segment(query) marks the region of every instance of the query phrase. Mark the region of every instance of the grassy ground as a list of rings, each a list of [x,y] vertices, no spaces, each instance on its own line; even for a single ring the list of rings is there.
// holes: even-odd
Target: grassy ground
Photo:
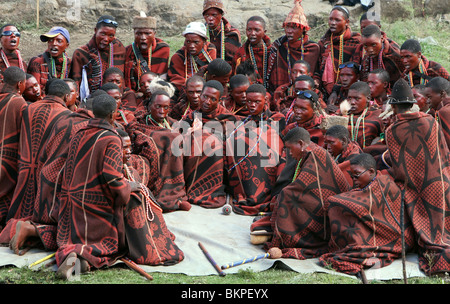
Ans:
[[[158,273],[160,272],[151,273],[153,280],[148,280],[139,274],[128,268],[124,264],[120,264],[113,267],[92,271],[77,277],[72,281],[64,281],[59,279],[55,276],[55,272],[43,267],[37,271],[31,270],[26,267],[19,268],[10,266],[0,268],[0,284],[276,284],[342,284],[346,285],[361,284],[360,280],[344,276],[322,273],[302,274],[292,271],[281,269],[272,268],[262,272],[255,272],[248,269],[242,270],[235,274],[227,274],[224,278],[217,275],[203,276],[189,276],[181,274]],[[414,278],[409,278],[407,284],[450,284],[450,276],[442,278],[438,277]],[[375,281],[370,282],[370,284],[404,284],[403,280]]]

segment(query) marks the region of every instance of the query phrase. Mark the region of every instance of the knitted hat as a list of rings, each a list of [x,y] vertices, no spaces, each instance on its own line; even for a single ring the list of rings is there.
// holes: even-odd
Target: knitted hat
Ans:
[[[132,27],[133,29],[142,28],[146,28],[155,29],[156,27],[156,18],[154,17],[147,17],[145,13],[141,11],[141,12],[140,16],[137,16],[133,18]]]
[[[207,10],[211,8],[214,8],[218,9],[222,11],[222,14],[225,14],[225,10],[224,5],[222,1],[223,0],[204,0],[203,7],[203,13]]]
[[[288,14],[283,24],[283,28],[286,24],[291,23],[293,23],[298,24],[308,31],[310,28],[307,22],[307,19],[302,6],[301,5],[302,0],[294,0],[294,6]]]
[[[192,22],[188,24],[185,30],[182,34],[184,36],[188,34],[196,34],[204,38],[204,39],[208,39],[206,28],[205,24],[204,24],[201,22]]]
[[[396,81],[392,89],[389,102],[391,104],[416,103],[412,90],[410,86],[406,80],[402,78],[400,78],[400,79]]]

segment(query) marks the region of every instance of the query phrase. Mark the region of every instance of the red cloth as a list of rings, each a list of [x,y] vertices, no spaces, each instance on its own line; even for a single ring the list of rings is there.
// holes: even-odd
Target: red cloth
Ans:
[[[396,121],[386,129],[386,142],[389,150],[393,176],[399,187],[403,190],[406,208],[406,214],[410,218],[416,234],[416,244],[418,246],[419,262],[420,267],[428,276],[437,272],[450,271],[450,221],[447,215],[448,209],[450,181],[450,169],[448,161],[449,150],[438,124],[433,117],[422,112],[396,114]],[[433,264],[428,263],[433,259]]]
[[[203,126],[201,130],[185,136],[184,143],[191,146],[184,158],[184,173],[186,184],[186,189],[189,202],[206,208],[217,208],[223,206],[226,202],[226,197],[224,181],[224,159],[223,130],[226,130],[225,122],[233,116],[220,103],[214,113],[206,114],[194,110],[185,120],[192,128],[195,117],[200,116]],[[221,128],[217,134],[204,126],[207,124],[211,127]]]
[[[64,70],[65,66],[63,66],[64,61],[63,56],[60,57],[55,60],[56,77],[55,75],[50,75],[49,68],[43,54],[37,56],[30,59],[28,66],[27,73],[28,73],[34,76],[41,87],[41,91],[45,93],[45,86],[48,80],[54,77],[64,79],[69,77],[69,73],[71,68],[71,64],[72,60],[67,56],[67,65],[66,69],[67,75],[61,75],[62,71]],[[46,50],[47,57],[51,58],[50,54]]]
[[[44,147],[51,138],[52,129],[56,122],[67,117],[73,112],[68,110],[63,100],[55,96],[47,96],[43,99],[32,103],[24,110],[23,115],[19,148],[20,153],[18,177],[16,186],[10,209],[8,213],[8,219],[14,218],[18,219],[25,218],[32,215],[38,187],[38,177],[40,173],[39,162],[40,157],[44,150]]]
[[[327,66],[327,60],[331,60],[331,33],[329,29],[318,42],[320,48],[319,67],[315,73],[315,78],[320,79],[322,83],[322,86],[329,94],[337,80],[337,75],[334,71],[332,66]],[[342,62],[339,61],[340,41],[340,36],[333,36],[333,56],[334,60],[331,64],[334,65],[334,69],[338,70],[339,64],[341,64],[351,60],[351,58],[361,41],[361,35],[357,32],[352,32],[350,28],[349,28],[344,32],[343,43],[343,47]]]
[[[363,190],[357,189],[329,197],[326,205],[331,228],[331,238],[329,242],[329,252],[321,256],[318,260],[324,265],[329,265],[337,271],[352,275],[356,275],[363,269],[374,267],[379,268],[390,265],[394,260],[400,258],[402,251],[401,226],[401,191],[390,176],[378,173],[374,181]],[[406,252],[410,249],[414,243],[412,229],[405,229]]]
[[[72,57],[72,65],[70,77],[77,82],[79,87],[82,80],[82,70],[85,65],[88,77],[89,89],[91,94],[101,87],[103,83],[103,74],[109,67],[113,66],[118,68],[124,73],[125,53],[125,48],[121,42],[117,39],[113,40],[112,44],[113,54],[113,61],[111,66],[109,65],[110,49],[101,51],[98,50],[95,40],[95,36],[94,35],[87,44],[80,47],[75,50]]]
[[[62,184],[61,207],[59,211],[56,260],[58,267],[72,251],[79,256],[85,259],[95,268],[112,265],[115,261],[125,253],[126,247],[125,241],[124,208],[130,199],[131,187],[124,177],[123,170],[123,151],[121,139],[113,127],[104,120],[93,118],[86,127],[79,130],[73,137],[70,143]]]
[[[184,45],[183,47],[174,54],[171,58],[168,71],[168,79],[180,92],[185,85],[186,80],[192,76],[196,74],[203,75],[206,70],[209,59],[205,58],[204,54],[200,53],[198,57],[205,65],[201,67],[194,62],[192,65],[198,69],[198,72],[191,70],[191,61],[190,56],[186,56],[186,49]],[[214,45],[210,42],[206,42],[204,46],[204,51],[207,52],[211,60],[216,59],[217,51]]]
[[[0,232],[6,223],[6,219],[16,184],[18,173],[19,147],[19,142],[23,111],[27,104],[25,100],[20,95],[12,93],[2,92],[0,95],[0,186]]]
[[[369,108],[365,115],[363,117],[364,112],[357,114],[353,115],[349,115],[348,129],[352,140],[356,141],[360,146],[363,149],[371,145],[373,140],[378,137],[383,133],[383,121],[379,116],[382,112],[382,110],[377,108]],[[357,124],[359,119],[359,125]]]
[[[128,202],[124,213],[125,221],[125,229],[128,253],[127,256],[136,263],[143,265],[173,265],[184,260],[184,252],[174,243],[175,235],[168,230],[164,219],[162,210],[152,197],[151,191],[147,188],[143,193],[132,193]],[[142,182],[139,178],[139,174],[134,168],[127,165],[123,167],[127,180]]]
[[[276,246],[282,250],[282,258],[308,259],[320,256],[328,251],[328,242],[330,238],[330,227],[325,207],[326,202],[329,197],[349,190],[349,186],[342,172],[327,151],[311,142],[310,150],[301,161],[299,174],[293,182],[283,188],[277,197],[277,202],[271,217],[273,232],[273,239],[264,245],[265,250]]]
[[[396,43],[392,43],[387,37],[385,33],[382,33],[383,39],[382,62],[379,62],[378,56],[373,58],[369,58],[366,53],[362,44],[357,47],[350,61],[353,61],[357,63],[361,66],[360,81],[367,81],[368,76],[369,72],[376,69],[381,68],[389,72],[390,78],[390,87],[392,88],[396,81],[401,78],[403,73],[404,67],[400,54],[400,49]]]
[[[269,211],[269,207],[272,189],[280,172],[281,164],[282,166],[281,156],[284,146],[279,132],[284,128],[285,121],[283,114],[266,111],[263,114],[263,126],[260,119],[255,117],[238,119],[235,123],[236,128],[230,129],[225,144],[225,173],[230,192],[233,198],[232,204],[234,212],[245,215],[256,215],[260,212],[265,212]]]
[[[155,38],[153,41],[151,55],[151,63],[147,65],[149,65],[151,71],[159,75],[166,74],[168,70],[169,59],[170,53],[170,47],[166,42],[159,38]],[[139,75],[142,75],[143,71],[142,70],[143,69],[142,65],[139,65],[132,47],[134,46],[130,45],[126,47],[125,64],[124,79],[125,77],[125,86],[137,92],[139,89]],[[147,53],[142,53],[144,60],[148,61],[149,54],[147,49]],[[142,71],[138,71],[140,67]]]
[[[270,38],[266,34],[263,38],[263,43],[265,43],[265,49],[264,46],[258,47],[252,47],[255,63],[256,61],[256,68],[255,70],[257,74],[257,77],[263,84],[266,79],[264,77],[264,71],[267,71],[267,67],[269,51],[270,50],[271,42]],[[236,68],[242,63],[248,60],[253,63],[249,48],[250,43],[249,43],[248,39],[236,52],[231,63],[234,75],[236,72]],[[266,66],[264,66],[264,60],[266,60]]]
[[[19,52],[19,56],[21,51],[17,50],[19,51],[13,53],[9,53],[5,52],[6,58],[8,60],[9,66],[15,66],[20,67],[19,62],[19,57],[17,52]],[[0,57],[0,83],[4,82],[3,81],[3,71],[8,67],[6,62],[5,62],[1,56]],[[25,73],[27,70],[27,62],[22,59],[23,69]],[[2,49],[0,46],[0,50]]]
[[[302,124],[296,123],[298,122],[293,122],[287,125],[285,129],[282,132],[283,135],[286,135],[288,131],[296,127],[301,127],[305,129],[309,132],[311,137],[311,141],[318,145],[322,147],[323,146],[324,138],[324,133],[325,131],[321,128],[322,118],[321,116],[315,115],[308,121]]]
[[[231,66],[234,55],[241,46],[241,35],[238,29],[231,25],[227,19],[222,17],[224,27],[225,39],[224,38],[225,46],[225,58],[222,58],[221,54],[221,50],[222,38],[220,30],[213,30],[206,28],[209,33],[209,41],[214,44],[217,51],[217,58],[221,58],[228,62]]]
[[[357,155],[363,152],[359,145],[355,142],[351,141],[338,157],[337,156],[336,162],[346,178],[348,183],[349,183],[350,187],[353,187],[353,181],[351,177],[350,176],[350,159],[356,155]]]
[[[424,55],[420,55],[425,69],[424,74],[420,73],[419,67],[417,67],[411,71],[413,75],[412,80],[410,78],[409,71],[403,71],[404,77],[412,87],[416,85],[426,83],[430,79],[434,77],[442,77],[450,81],[450,74],[441,64],[434,61],[428,60]]]
[[[187,201],[183,164],[183,159],[172,152],[172,141],[180,135],[180,133],[154,124],[151,120],[147,118],[147,113],[137,117],[135,122],[131,123],[127,128],[133,139],[134,147],[134,153],[146,158],[151,166],[151,171],[147,185],[154,195],[164,212],[179,210],[190,210],[190,205]],[[173,124],[173,119],[169,121]]]
[[[444,136],[446,142],[448,147],[450,147],[450,97],[447,97],[442,103],[442,107],[437,111],[437,115],[439,123],[443,132]]]
[[[288,54],[290,53],[289,61],[291,68],[295,61],[302,59],[302,54],[304,60],[308,62],[311,68],[310,73],[314,76],[320,55],[320,49],[318,44],[309,40],[308,36],[306,34],[303,43],[303,53],[301,46],[294,48],[289,46],[289,52],[288,51],[288,38],[284,35],[273,42],[270,50],[268,66],[268,71],[269,91],[272,93],[281,85],[292,82],[291,81],[289,73]]]

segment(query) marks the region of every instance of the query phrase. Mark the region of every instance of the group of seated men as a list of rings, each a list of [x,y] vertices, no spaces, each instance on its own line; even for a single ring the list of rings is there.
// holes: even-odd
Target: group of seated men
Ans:
[[[0,30],[1,47],[0,140],[0,241],[19,255],[34,245],[56,253],[59,276],[69,278],[78,259],[82,271],[112,265],[117,259],[125,256],[140,264],[169,265],[182,261],[184,256],[164,222],[163,213],[190,210],[193,204],[206,208],[219,208],[229,204],[235,214],[255,217],[249,230],[251,244],[262,246],[274,258],[318,258],[321,264],[349,274],[358,274],[365,268],[387,266],[406,252],[418,252],[420,269],[428,275],[450,271],[449,164],[450,126],[449,99],[449,74],[440,64],[424,57],[418,40],[408,39],[400,46],[383,32],[379,23],[361,16],[361,33],[351,31],[349,11],[343,6],[334,6],[329,15],[328,29],[318,43],[308,39],[309,27],[300,2],[296,0],[283,25],[286,34],[272,42],[266,34],[266,21],[258,16],[249,18],[246,25],[246,41],[241,44],[241,33],[226,20],[222,0],[204,0],[203,7],[204,22],[190,22],[183,32],[185,44],[171,56],[168,44],[156,36],[155,17],[139,16],[133,20],[135,41],[125,48],[115,36],[118,24],[112,16],[100,16],[90,42],[75,50],[71,58],[65,53],[70,41],[69,31],[56,26],[39,38],[49,46],[45,52],[25,62],[19,52],[20,33],[16,26],[7,23]]]

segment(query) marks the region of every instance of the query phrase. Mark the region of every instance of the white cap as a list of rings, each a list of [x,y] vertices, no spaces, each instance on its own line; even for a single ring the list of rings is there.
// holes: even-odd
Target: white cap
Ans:
[[[185,30],[182,34],[184,36],[187,34],[196,34],[206,39],[208,39],[207,33],[206,30],[206,26],[201,22],[192,22],[188,24]]]

